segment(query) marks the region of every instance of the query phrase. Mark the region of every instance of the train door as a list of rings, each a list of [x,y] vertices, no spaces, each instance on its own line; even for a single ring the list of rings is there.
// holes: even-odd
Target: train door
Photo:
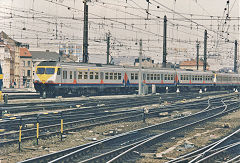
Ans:
[[[73,83],[76,84],[77,82],[76,77],[77,79],[77,72],[75,70],[74,72],[73,79],[74,77]]]
[[[62,83],[62,78],[61,73],[62,75],[62,70],[63,69],[59,68],[57,70],[56,83]],[[58,85],[61,86],[61,84]]]

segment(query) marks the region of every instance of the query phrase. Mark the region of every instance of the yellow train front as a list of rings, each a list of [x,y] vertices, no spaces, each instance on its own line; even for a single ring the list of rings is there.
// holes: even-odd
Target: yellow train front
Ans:
[[[57,62],[51,62],[47,61],[49,62],[41,62],[36,68],[35,72],[36,72],[34,76],[34,86],[37,92],[40,92],[40,95],[44,97],[48,96],[51,97],[51,96],[55,96],[55,90],[54,85],[56,85],[57,75],[58,71],[60,71],[60,69],[57,65]]]

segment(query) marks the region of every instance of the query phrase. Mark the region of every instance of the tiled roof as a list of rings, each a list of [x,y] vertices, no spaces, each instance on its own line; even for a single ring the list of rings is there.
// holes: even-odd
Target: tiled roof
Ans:
[[[29,52],[27,48],[20,48],[20,57],[32,57],[31,53]]]

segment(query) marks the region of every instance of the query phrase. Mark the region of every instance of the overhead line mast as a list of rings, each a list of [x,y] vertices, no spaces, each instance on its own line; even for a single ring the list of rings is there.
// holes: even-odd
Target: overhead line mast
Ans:
[[[88,63],[88,58],[89,60],[88,53],[88,6],[87,4],[88,0],[85,0],[83,1],[84,5],[84,21],[83,36],[83,61],[82,59],[83,63]]]

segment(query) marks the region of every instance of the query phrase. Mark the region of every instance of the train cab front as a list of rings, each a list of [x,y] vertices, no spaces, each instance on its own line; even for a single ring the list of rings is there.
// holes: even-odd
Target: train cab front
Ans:
[[[34,76],[34,86],[37,92],[40,92],[40,95],[44,97],[50,96],[54,95],[55,90],[54,89],[54,84],[56,80],[56,74],[57,76],[58,66],[57,68],[56,64],[49,64],[52,62],[41,62],[36,68],[36,72]]]

